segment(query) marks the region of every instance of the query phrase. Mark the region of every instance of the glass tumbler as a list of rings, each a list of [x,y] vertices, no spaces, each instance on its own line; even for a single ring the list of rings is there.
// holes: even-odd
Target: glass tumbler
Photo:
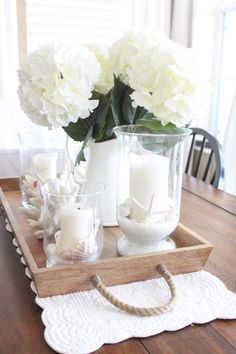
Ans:
[[[67,158],[65,146],[66,146],[66,136],[63,131],[55,130],[48,130],[47,128],[35,127],[30,127],[18,133],[20,145],[19,147],[20,155],[20,169],[19,173],[20,187],[22,198],[22,206],[26,208],[31,208],[33,199],[31,198],[40,198],[40,186],[48,180],[55,179],[60,173],[64,172],[68,165],[67,162]]]
[[[103,230],[101,210],[101,196],[104,189],[104,185],[97,182],[86,180],[81,184],[77,184],[72,180],[64,179],[60,178],[52,181],[49,181],[42,185],[41,190],[44,202],[43,214],[44,236],[43,241],[44,249],[47,259],[46,266],[50,267],[62,264],[71,264],[79,262],[94,261],[100,256],[103,246]]]
[[[153,131],[138,125],[117,126],[114,131],[117,136],[119,145],[117,212],[118,224],[125,235],[118,240],[117,246],[119,254],[126,256],[171,249],[175,248],[175,243],[170,237],[171,233],[175,230],[179,221],[182,181],[183,142],[185,138],[191,131],[188,129],[162,129],[158,131]]]

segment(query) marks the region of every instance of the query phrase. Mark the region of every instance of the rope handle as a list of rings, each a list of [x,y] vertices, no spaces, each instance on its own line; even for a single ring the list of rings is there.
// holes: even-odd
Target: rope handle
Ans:
[[[143,316],[147,316],[160,315],[170,311],[173,309],[176,303],[177,295],[177,291],[175,283],[172,275],[163,264],[158,264],[157,269],[158,273],[164,278],[168,285],[170,289],[171,294],[171,298],[167,304],[156,307],[138,307],[130,305],[120,300],[113,295],[109,291],[101,280],[98,275],[93,275],[90,279],[92,284],[97,291],[109,302],[113,305],[122,310],[126,312],[131,314]]]

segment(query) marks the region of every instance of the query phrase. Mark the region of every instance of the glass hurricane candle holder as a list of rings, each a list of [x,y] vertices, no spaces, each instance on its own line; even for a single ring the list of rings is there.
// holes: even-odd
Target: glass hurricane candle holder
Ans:
[[[104,185],[100,183],[86,180],[81,184],[77,184],[72,181],[59,179],[46,182],[41,188],[44,201],[43,217],[44,233],[43,243],[47,261],[46,266],[49,267],[62,264],[71,264],[79,262],[92,261],[96,260],[100,256],[103,246],[103,231],[101,209],[101,195],[104,189]]]
[[[118,138],[119,148],[118,177],[117,212],[118,224],[125,235],[118,240],[117,246],[119,254],[125,256],[171,249],[175,248],[175,243],[170,237],[171,233],[175,230],[179,221],[182,181],[182,167],[183,145],[185,137],[189,135],[190,129],[163,129],[158,132],[146,129],[144,127],[136,125],[114,127],[114,131]]]
[[[34,127],[30,127],[18,133],[20,145],[20,169],[19,173],[20,187],[22,198],[22,206],[26,208],[32,208],[31,199],[40,197],[40,187],[45,181],[57,178],[57,175],[63,172],[67,167],[67,159],[65,150],[66,140],[66,136],[63,132],[55,131],[51,131],[46,128]]]

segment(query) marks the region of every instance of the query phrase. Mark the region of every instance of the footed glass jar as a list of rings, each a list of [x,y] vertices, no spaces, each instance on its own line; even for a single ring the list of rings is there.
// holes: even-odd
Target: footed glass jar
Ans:
[[[182,171],[183,143],[185,138],[191,131],[188,129],[162,129],[157,132],[150,130],[138,125],[114,127],[114,131],[118,138],[119,148],[118,177],[117,212],[118,224],[125,235],[118,240],[117,248],[120,255],[126,256],[171,249],[175,248],[175,243],[170,237],[172,232],[175,230],[179,221],[182,181]]]
[[[43,240],[45,253],[47,258],[46,266],[50,267],[62,264],[71,264],[79,262],[94,261],[100,256],[103,246],[103,230],[101,210],[101,195],[104,189],[104,184],[86,180],[81,184],[76,183],[72,180],[59,178],[55,180],[46,182],[41,188],[44,201],[44,207],[42,216],[44,228],[44,236]]]

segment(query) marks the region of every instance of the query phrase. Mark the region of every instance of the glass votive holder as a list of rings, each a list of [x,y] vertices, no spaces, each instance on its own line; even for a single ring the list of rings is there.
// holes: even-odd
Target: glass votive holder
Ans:
[[[20,157],[20,168],[19,175],[20,187],[22,198],[22,206],[26,208],[31,208],[32,206],[30,199],[40,197],[40,186],[48,180],[56,179],[59,174],[65,171],[67,167],[67,158],[65,149],[66,143],[66,136],[64,132],[57,130],[48,130],[47,128],[35,127],[30,127],[18,133],[20,145],[19,147]]]
[[[103,246],[103,230],[101,210],[101,195],[104,189],[104,185],[97,182],[86,180],[79,184],[67,179],[59,179],[49,181],[42,185],[41,190],[44,202],[43,215],[44,234],[43,241],[44,251],[47,258],[46,266],[50,267],[63,264],[71,264],[81,262],[95,261],[100,256]]]

